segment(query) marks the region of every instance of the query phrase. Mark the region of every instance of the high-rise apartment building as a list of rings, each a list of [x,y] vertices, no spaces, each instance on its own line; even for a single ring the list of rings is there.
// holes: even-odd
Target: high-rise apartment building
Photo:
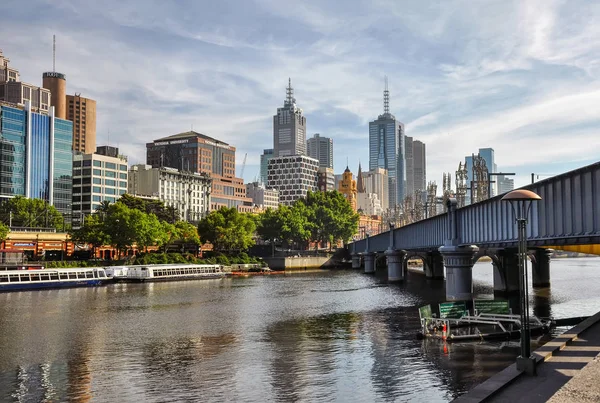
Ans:
[[[319,167],[329,168],[333,169],[333,139],[325,137],[321,137],[317,132],[313,137],[307,140],[307,155],[312,158],[319,160]]]
[[[129,172],[128,193],[140,197],[155,197],[164,202],[166,206],[174,208],[177,214],[177,218],[193,223],[197,223],[209,213],[212,180],[209,174],[185,171],[180,171],[174,168],[164,167],[153,168],[149,165],[138,164],[132,166]]]
[[[78,94],[66,96],[67,112],[67,119],[73,122],[73,150],[87,154],[95,153],[96,147],[96,101],[88,98],[82,97]]]
[[[269,159],[268,168],[268,181],[267,186],[278,190],[280,194],[280,203],[286,205],[291,205],[297,200],[306,196],[309,190],[313,192],[317,190],[317,182],[318,160],[309,157],[304,155],[290,155],[292,156],[276,157]]]
[[[114,156],[103,154],[113,148],[99,147],[96,153],[85,154],[75,153],[73,159],[73,171],[72,224],[74,228],[79,228],[85,221],[85,216],[93,214],[103,201],[116,202],[123,194],[127,193],[128,185],[128,165],[127,158],[119,155],[117,150]]]
[[[273,149],[264,149],[263,154],[261,154],[260,159],[260,179],[262,184],[266,184],[267,183],[268,175],[267,168],[268,170],[268,160],[273,157]]]
[[[473,189],[477,186],[473,182],[474,179],[473,166],[474,168],[473,155],[465,157],[465,163],[467,171],[467,184],[468,188],[466,196],[466,204],[471,204],[472,197],[471,196],[471,189]],[[479,156],[484,160],[488,171],[488,173],[497,173],[497,166],[495,162],[494,152],[494,148],[481,148],[477,151]],[[491,197],[497,194],[496,183],[492,183],[490,187],[491,189],[491,193],[489,196]],[[473,154],[476,156],[477,154]],[[494,180],[492,176],[492,180]]]
[[[374,170],[378,168],[382,168],[386,170],[388,175],[388,205],[391,207],[401,204],[407,194],[406,189],[406,178],[404,126],[389,110],[389,92],[386,78],[386,84],[384,92],[384,113],[378,116],[378,119],[369,123],[369,170]]]
[[[24,106],[5,103],[0,104],[0,158],[2,162],[0,172],[0,198],[9,198],[20,195],[29,198],[39,198],[56,207],[60,213],[70,213],[71,199],[72,154],[71,150],[72,132],[72,123],[68,121],[54,117],[54,108],[50,106],[49,115],[33,112],[30,101],[26,101]]]
[[[298,108],[294,96],[290,78],[289,84],[286,90],[287,94],[283,107],[277,109],[277,113],[273,118],[273,123],[274,157],[280,157],[294,155],[306,155],[306,119],[303,115],[302,109]]]
[[[194,131],[190,131],[159,139],[147,144],[147,163],[154,168],[169,167],[185,172],[207,173],[212,179],[211,210],[217,209],[223,206],[230,208],[234,207],[243,212],[252,211],[252,200],[246,196],[246,188],[242,178],[235,177],[235,148],[224,142]]]

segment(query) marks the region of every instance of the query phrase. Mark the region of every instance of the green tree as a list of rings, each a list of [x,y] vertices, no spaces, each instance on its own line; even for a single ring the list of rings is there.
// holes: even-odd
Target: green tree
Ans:
[[[119,253],[131,247],[136,242],[136,229],[133,224],[132,215],[132,211],[136,211],[128,207],[123,203],[117,203],[112,204],[109,208],[109,211],[104,222],[105,224],[106,231],[110,237],[112,245],[116,248]]]
[[[197,227],[192,224],[185,221],[179,221],[175,223],[176,232],[177,236],[176,240],[180,240],[186,243],[192,243],[198,245],[201,243]]]
[[[166,207],[163,201],[155,200],[148,201],[128,194],[125,194],[116,202],[124,204],[131,209],[139,210],[147,214],[155,214],[160,221],[165,221],[173,224],[179,220],[179,217],[174,208],[170,206]]]
[[[246,250],[254,244],[253,234],[256,229],[256,225],[253,219],[247,214],[239,213],[236,208],[231,208],[221,207],[219,210],[213,211],[206,217],[199,222],[198,229],[200,239],[205,242],[210,242],[216,250],[223,251],[231,251],[235,250],[242,251]]]
[[[46,228],[54,228],[59,230],[63,228],[63,217],[54,206],[49,205],[46,201],[39,199],[29,199],[22,196],[18,196],[14,198],[6,200],[0,204],[0,216],[5,224],[11,223],[13,227]]]
[[[353,210],[350,204],[342,194],[336,191],[330,191],[328,192],[308,192],[305,199],[298,201],[306,204],[310,222],[311,240],[326,243],[333,243],[339,240],[346,242],[357,232],[359,216]]]
[[[106,225],[98,214],[94,214],[86,217],[83,226],[71,233],[71,240],[76,243],[91,244],[93,248],[93,256],[95,256],[96,247],[97,248],[103,245],[110,245],[112,242],[111,238],[107,231]]]
[[[6,239],[10,230],[8,226],[0,222],[0,241],[2,241]]]
[[[285,225],[280,208],[276,209],[267,208],[259,217],[256,232],[262,239],[270,242],[272,249],[272,256],[274,256],[276,239],[282,240],[282,229]]]

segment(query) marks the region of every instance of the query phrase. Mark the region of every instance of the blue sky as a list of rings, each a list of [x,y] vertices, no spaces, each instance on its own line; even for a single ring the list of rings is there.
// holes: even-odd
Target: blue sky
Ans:
[[[318,133],[334,138],[335,172],[342,172],[347,160],[355,173],[359,162],[368,163],[368,122],[382,112],[383,77],[388,76],[391,95],[391,112],[406,125],[406,134],[427,143],[427,179],[436,181],[440,190],[443,171],[454,173],[460,161],[481,147],[493,147],[500,170],[517,173],[517,185],[528,183],[531,171],[544,175],[558,174],[599,160],[600,94],[600,3],[585,1],[530,0],[526,1],[435,1],[361,0],[288,2],[279,0],[163,1],[31,1],[3,0],[0,4],[0,47],[26,82],[41,84],[41,72],[52,69],[52,34],[57,35],[57,70],[67,75],[67,91],[98,100],[97,143],[116,145],[135,163],[145,162],[145,142],[192,128],[237,146],[238,173],[244,154],[248,154],[244,177],[249,181],[258,174],[261,149],[272,147],[272,116],[284,101],[287,79],[291,76],[298,104],[305,112],[308,134]]]

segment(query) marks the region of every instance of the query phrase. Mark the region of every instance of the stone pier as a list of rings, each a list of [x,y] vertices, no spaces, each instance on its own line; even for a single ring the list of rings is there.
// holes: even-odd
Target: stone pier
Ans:
[[[400,282],[404,280],[404,258],[406,252],[402,250],[388,249],[385,253],[387,258],[388,278],[388,282]]]
[[[477,246],[472,245],[470,246],[443,246],[438,249],[443,257],[446,270],[446,299],[449,301],[455,301],[468,300],[472,299],[473,289],[472,275],[473,257],[478,250]]]

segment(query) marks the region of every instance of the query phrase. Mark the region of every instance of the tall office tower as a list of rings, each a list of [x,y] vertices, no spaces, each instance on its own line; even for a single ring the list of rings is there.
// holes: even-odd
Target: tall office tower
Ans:
[[[96,153],[86,154],[76,153],[73,158],[73,198],[72,209],[73,213],[72,224],[74,228],[80,227],[84,222],[84,217],[92,213],[105,201],[113,203],[126,193],[128,188],[128,165],[127,158],[119,154],[116,147],[97,147]]]
[[[387,204],[390,208],[401,204],[406,194],[406,178],[404,126],[389,110],[389,92],[386,76],[384,95],[384,113],[378,116],[378,119],[369,123],[369,170],[374,170],[378,168],[382,168],[386,170],[388,175],[388,185],[389,191]]]
[[[261,154],[260,159],[260,180],[262,184],[266,184],[267,183],[268,175],[267,168],[268,170],[268,160],[273,157],[273,149],[264,149],[263,154]]]
[[[287,90],[287,96],[283,107],[277,109],[277,113],[273,118],[273,123],[274,157],[280,157],[294,155],[306,155],[306,119],[303,115],[302,109],[297,107],[290,78]]]
[[[208,174],[212,178],[211,211],[223,207],[236,208],[241,212],[251,212],[253,207],[251,198],[246,197],[246,189],[243,179],[235,176],[235,147],[221,141],[200,133],[190,131],[159,139],[147,144],[147,163],[154,168],[169,167],[184,171]]]
[[[335,190],[336,189],[335,184],[336,184],[335,180],[335,176],[334,172],[332,168],[323,167],[319,167],[317,173],[317,186],[318,190],[323,192]]]
[[[415,184],[414,179],[414,171],[413,148],[413,137],[405,136],[405,155],[406,177],[406,196],[414,197]]]
[[[0,172],[0,199],[22,196],[41,199],[56,207],[60,213],[70,213],[72,195],[71,191],[72,183],[72,154],[71,150],[72,132],[72,123],[66,120],[59,119],[54,117],[54,110],[52,106],[47,115],[34,112],[30,102],[26,101],[24,106],[13,104],[6,104],[0,105],[0,158],[2,165]]]
[[[507,177],[507,176],[503,175],[499,175],[495,178],[497,178],[498,191],[498,195],[506,193],[512,191],[514,188],[514,180]]]
[[[80,94],[66,96],[67,108],[67,119],[73,122],[73,150],[87,154],[95,153],[96,147],[96,101],[88,98],[81,97]]]
[[[493,148],[480,148],[478,151],[479,154],[484,160],[489,173],[497,173],[497,166],[495,162],[494,153]],[[472,155],[465,157],[465,163],[467,171],[467,185],[468,189],[471,189],[471,183],[474,177],[473,170],[473,159]],[[497,190],[496,183],[492,183],[490,197],[491,197],[497,194]],[[466,204],[471,204],[471,197],[470,190],[467,190],[466,200]],[[490,180],[494,180],[492,176]]]
[[[66,77],[63,73],[56,72],[56,39],[53,35],[53,71],[43,73],[43,87],[51,92],[51,105],[55,107],[55,117],[62,119],[67,119],[66,100]]]
[[[319,167],[329,168],[333,169],[333,139],[325,137],[321,137],[317,132],[313,137],[307,140],[307,153],[309,157],[319,160]]]
[[[426,175],[426,145],[422,142],[418,140],[414,140],[412,145],[413,149],[412,151],[413,155],[413,187],[414,191],[422,191],[423,201],[424,203],[426,200],[426,192],[427,188]]]

